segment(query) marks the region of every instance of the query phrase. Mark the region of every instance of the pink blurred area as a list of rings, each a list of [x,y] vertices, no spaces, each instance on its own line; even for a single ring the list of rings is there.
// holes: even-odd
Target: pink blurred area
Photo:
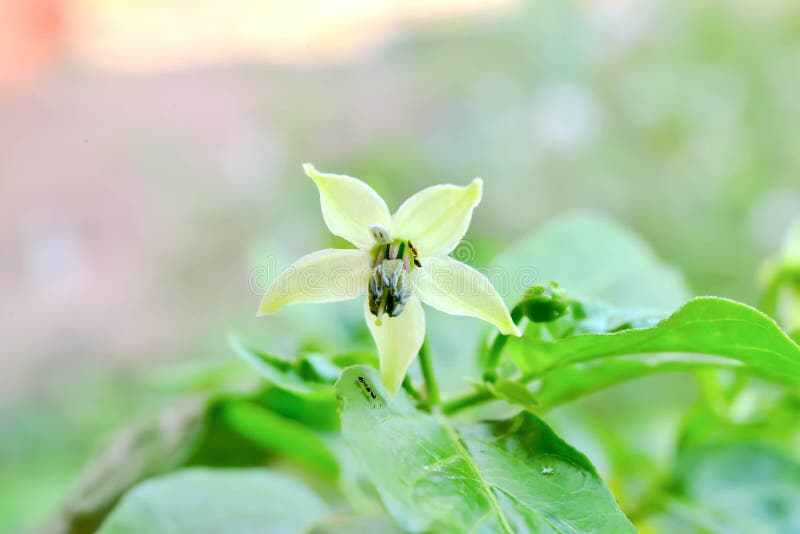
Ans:
[[[48,68],[63,49],[66,24],[65,16],[66,6],[63,0],[0,0],[0,95],[16,90],[22,90],[34,83]]]
[[[200,352],[224,351],[225,317],[251,317],[257,298],[247,286],[246,248],[270,224],[270,235],[279,235],[287,219],[269,215],[277,190],[291,188],[301,162],[286,152],[286,132],[266,121],[264,109],[273,106],[272,115],[294,114],[302,124],[306,109],[276,110],[275,88],[262,64],[291,69],[323,65],[345,65],[354,58],[368,56],[398,27],[418,20],[505,3],[450,0],[429,6],[399,2],[281,2],[157,0],[0,0],[0,295],[0,401],[79,366],[159,362],[187,354],[213,336],[218,345],[204,345]],[[298,82],[283,84],[283,99]],[[364,87],[360,102],[371,97]]]

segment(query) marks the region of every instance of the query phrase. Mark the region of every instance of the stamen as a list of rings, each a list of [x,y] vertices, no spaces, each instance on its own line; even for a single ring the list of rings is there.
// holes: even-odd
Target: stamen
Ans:
[[[378,315],[384,291],[383,279],[378,268],[375,268],[371,277],[368,289],[368,303],[370,311],[373,315]]]
[[[382,318],[384,312],[391,317],[396,317],[403,311],[413,291],[410,280],[409,269],[409,258],[407,249],[403,253],[404,259],[382,259],[373,269],[368,288],[368,304],[371,314],[376,317],[376,326],[381,326]]]
[[[371,225],[369,229],[373,237],[378,244],[388,244],[392,242],[391,236],[388,230],[384,226],[380,225]]]
[[[402,254],[403,264],[404,270],[409,271],[410,271],[411,254],[411,250],[410,247],[404,247],[403,253]]]
[[[380,246],[376,254],[375,261],[374,259],[373,267],[376,267],[385,259],[387,251],[387,247],[385,246]]]
[[[392,260],[398,259],[397,258],[399,251],[400,244],[399,242],[395,242],[390,245],[389,252],[389,259]]]
[[[413,254],[413,262],[416,267],[422,267],[422,265],[418,258],[418,252],[417,250],[410,241],[408,241],[408,245],[411,250]]]

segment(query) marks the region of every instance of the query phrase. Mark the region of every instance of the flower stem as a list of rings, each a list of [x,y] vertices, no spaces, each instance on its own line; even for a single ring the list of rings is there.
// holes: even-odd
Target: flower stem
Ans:
[[[495,377],[495,371],[498,364],[504,348],[508,340],[509,336],[504,334],[498,333],[488,353],[484,370],[484,380],[493,381]],[[511,309],[511,317],[513,322],[518,326],[523,316],[523,311],[519,305]]]
[[[498,399],[487,390],[481,390],[454,398],[442,403],[441,409],[444,414],[450,415],[463,410]],[[528,384],[541,376],[545,372],[553,369],[549,368],[547,369],[524,374],[517,380],[521,384]]]
[[[410,380],[408,375],[406,375],[402,383],[402,387],[405,392],[415,400],[420,401],[421,397],[420,393],[416,390]]]
[[[419,360],[424,380],[428,404],[432,406],[438,404],[440,400],[439,390],[432,363],[427,337],[423,342],[419,352]]]
[[[485,391],[477,391],[479,392],[472,393],[452,399],[442,404],[441,408],[443,413],[449,415],[458,412],[476,405],[482,404],[491,400],[494,398],[491,394]]]

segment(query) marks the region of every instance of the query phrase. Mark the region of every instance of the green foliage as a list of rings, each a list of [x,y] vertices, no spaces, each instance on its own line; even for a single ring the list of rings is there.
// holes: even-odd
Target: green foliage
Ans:
[[[98,534],[131,534],[145,532],[168,532],[172,534],[195,534],[199,532],[213,532],[237,534],[298,532],[329,514],[328,506],[314,493],[290,477],[261,469],[227,470],[191,469],[145,482],[127,495],[99,529]]]
[[[295,460],[316,472],[335,480],[340,470],[336,459],[319,437],[301,423],[283,417],[253,402],[237,400],[230,400],[221,405],[224,417],[235,430],[261,446]]]
[[[93,531],[102,522],[101,533],[153,532],[401,532],[636,532],[796,532],[800,526],[800,471],[795,448],[800,439],[800,347],[771,318],[745,304],[714,297],[688,299],[679,275],[661,263],[641,240],[608,218],[583,215],[556,221],[522,243],[523,255],[504,254],[500,262],[511,266],[531,257],[546,276],[570,281],[563,291],[556,284],[515,298],[547,308],[546,317],[516,304],[511,315],[524,331],[522,338],[493,335],[472,359],[483,366],[483,379],[466,378],[475,391],[461,396],[445,390],[440,403],[434,386],[436,353],[425,348],[420,357],[422,387],[408,376],[397,396],[389,397],[380,379],[377,358],[370,352],[348,352],[333,356],[304,351],[291,358],[277,357],[234,337],[231,348],[261,380],[255,384],[230,368],[221,376],[171,376],[172,383],[184,384],[193,399],[124,431],[87,471],[52,525],[74,534]],[[643,445],[649,438],[635,426],[628,434],[605,426],[579,407],[559,414],[554,408],[588,395],[611,395],[622,382],[666,372],[679,372],[701,398],[685,403],[673,433],[675,443],[657,443],[666,453],[657,458]],[[632,395],[612,415],[624,425],[655,410]],[[568,443],[577,438],[588,457]],[[575,267],[574,257],[586,258],[587,263]]]
[[[154,418],[133,424],[119,432],[111,444],[82,474],[63,505],[58,517],[53,520],[62,530],[79,533],[94,531],[102,519],[116,503],[121,495],[142,480],[174,469],[187,462],[200,439],[204,422],[205,402],[197,400],[193,400],[166,410]]]
[[[732,368],[776,381],[794,385],[800,384],[800,347],[781,330],[774,321],[753,308],[725,299],[705,297],[692,300],[668,318],[649,328],[629,329],[612,333],[569,336],[558,339],[545,339],[540,325],[531,325],[521,339],[512,339],[508,344],[510,353],[529,381],[534,377],[542,379],[537,398],[544,405],[553,405],[618,382],[658,372],[719,367]]]
[[[361,461],[394,518],[408,531],[464,532],[477,527],[484,532],[509,532],[551,530],[555,532],[635,532],[587,458],[563,441],[543,422],[531,413],[523,413],[511,419],[470,425],[458,425],[415,409],[402,394],[392,400],[382,386],[379,375],[372,369],[364,366],[346,369],[336,386],[342,402],[343,437]]]

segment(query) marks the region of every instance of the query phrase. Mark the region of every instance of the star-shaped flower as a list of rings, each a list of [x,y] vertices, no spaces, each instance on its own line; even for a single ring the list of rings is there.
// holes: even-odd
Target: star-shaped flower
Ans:
[[[365,320],[379,351],[382,380],[392,395],[399,389],[407,369],[421,348],[425,334],[425,317],[420,301],[448,314],[472,316],[493,324],[504,334],[520,335],[503,301],[489,280],[476,270],[448,256],[466,234],[475,206],[481,201],[482,181],[476,178],[468,186],[438,185],[426,188],[411,197],[392,215],[383,199],[369,185],[352,177],[318,172],[311,164],[304,164],[304,170],[318,187],[324,220],[332,233],[351,242],[358,249],[326,249],[304,256],[283,272],[272,284],[261,301],[259,315],[275,313],[285,305],[297,302],[333,302],[365,296]]]

